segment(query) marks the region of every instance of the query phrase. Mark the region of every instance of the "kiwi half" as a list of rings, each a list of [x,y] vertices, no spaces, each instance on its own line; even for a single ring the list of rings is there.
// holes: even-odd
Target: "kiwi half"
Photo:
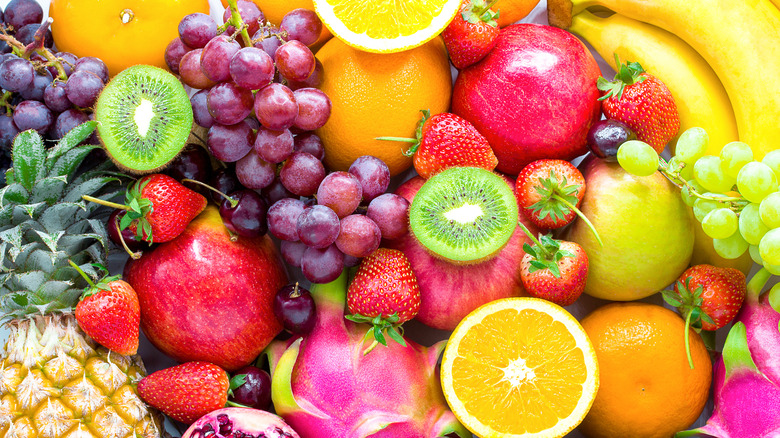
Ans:
[[[510,187],[502,177],[488,170],[472,167],[453,167],[435,175],[425,182],[413,199],[409,212],[410,228],[415,238],[432,253],[441,258],[457,263],[476,263],[490,258],[506,245],[515,230],[518,218],[518,209],[515,197]]]
[[[124,171],[140,174],[153,172],[162,168],[175,158],[186,144],[193,122],[193,113],[187,93],[178,79],[170,73],[157,67],[142,65],[136,65],[123,70],[106,85],[98,98],[95,109],[95,117],[98,122],[98,134],[109,156]]]

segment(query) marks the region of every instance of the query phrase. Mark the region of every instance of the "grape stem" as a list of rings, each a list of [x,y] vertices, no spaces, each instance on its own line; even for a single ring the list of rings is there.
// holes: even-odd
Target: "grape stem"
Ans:
[[[231,13],[229,22],[234,26],[241,35],[243,42],[244,40],[245,47],[252,47],[252,40],[247,31],[248,27],[244,22],[239,13],[237,5],[237,0],[227,0],[228,2]]]
[[[13,93],[9,91],[5,91],[0,98],[0,106],[2,106],[6,108],[6,112],[9,117],[11,116],[13,111],[14,107],[10,102],[11,97],[12,99]]]
[[[726,203],[737,212],[741,211],[740,204],[747,203],[746,199],[742,197],[715,197],[707,196],[698,192],[689,182],[680,176],[679,172],[670,172],[668,164],[664,159],[659,157],[659,172],[678,188],[687,188],[690,194],[695,197],[700,199],[722,203]]]
[[[45,58],[47,62],[43,63],[43,66],[54,66],[58,73],[57,79],[67,81],[67,75],[61,62],[49,49],[44,46],[45,35],[53,20],[50,16],[39,28],[34,35],[34,41],[26,46],[12,36],[7,34],[4,28],[0,34],[0,41],[4,41],[12,48],[13,53],[25,59],[29,60],[33,53],[37,53]]]

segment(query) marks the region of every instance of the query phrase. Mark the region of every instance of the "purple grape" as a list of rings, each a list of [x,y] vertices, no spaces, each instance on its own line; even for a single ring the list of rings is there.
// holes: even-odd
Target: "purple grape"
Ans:
[[[79,59],[75,64],[74,71],[88,71],[93,73],[99,77],[105,83],[107,83],[109,79],[109,74],[108,69],[106,65],[101,59],[94,57],[84,57]]]
[[[34,100],[42,102],[44,101],[44,94],[46,87],[53,82],[53,78],[47,69],[43,69],[36,73],[32,83],[26,88],[20,91],[20,95],[25,99],[30,100]]]
[[[221,168],[214,173],[210,182],[210,186],[223,193],[228,194],[239,190],[243,188],[234,173],[230,170],[226,168]],[[224,197],[216,192],[210,191],[210,195],[213,201],[218,204],[221,204],[224,199]]]
[[[209,90],[207,97],[207,103],[208,111],[216,122],[225,125],[233,125],[245,119],[252,113],[253,105],[253,96],[251,91],[229,82],[218,84]]]
[[[246,156],[237,161],[235,171],[237,177],[241,184],[250,189],[261,189],[270,185],[275,178],[276,166],[264,160],[252,149]]]
[[[104,86],[104,82],[96,75],[90,71],[82,70],[73,72],[68,79],[65,86],[67,97],[75,106],[85,108],[93,106]]]
[[[343,218],[353,213],[360,204],[362,197],[362,188],[360,182],[355,176],[350,173],[341,171],[331,173],[324,178],[320,184],[317,191],[317,200],[319,205],[323,205],[331,208],[337,214],[339,218]]]
[[[304,210],[304,202],[298,199],[292,198],[285,198],[278,201],[271,205],[267,213],[268,227],[271,234],[281,240],[288,241],[299,241],[297,226],[298,219]]]
[[[254,42],[253,46],[264,51],[275,61],[275,54],[278,47],[281,46],[282,42],[278,35],[279,30],[272,25],[268,24],[257,31],[251,38]]]
[[[76,63],[78,59],[75,55],[69,52],[59,52],[54,55],[59,61],[65,73],[68,77],[73,71]],[[54,78],[59,77],[59,71],[53,66],[49,66],[48,69]]]
[[[225,35],[219,35],[207,43],[202,50],[200,62],[203,73],[211,80],[217,82],[230,80],[229,61],[241,48],[239,44]]]
[[[8,115],[4,110],[0,114],[0,149],[3,149],[5,151],[9,151],[14,139],[19,132],[18,128],[13,124],[12,117]]]
[[[309,77],[313,72],[316,64],[314,55],[308,47],[299,41],[291,40],[283,44],[276,50],[275,57],[276,66],[282,76],[294,81],[302,81]]]
[[[54,112],[62,112],[72,108],[73,105],[67,97],[66,88],[65,83],[58,81],[53,81],[52,83],[48,84],[44,90],[43,99],[44,103]]]
[[[334,244],[324,249],[311,248],[307,248],[301,260],[301,269],[303,274],[306,279],[314,283],[327,283],[335,280],[341,273],[343,269],[344,255]]]
[[[30,61],[16,57],[12,58],[6,58],[0,65],[0,87],[7,91],[17,92],[30,86],[34,80],[35,72]]]
[[[255,237],[263,235],[267,232],[267,221],[266,217],[267,209],[265,202],[259,194],[252,190],[243,189],[228,195],[238,203],[234,206],[230,200],[224,199],[219,209],[220,214],[226,227],[233,232],[244,237]]]
[[[279,175],[280,180],[286,189],[298,196],[311,196],[316,192],[321,182],[325,177],[326,172],[323,163],[310,154],[303,152],[294,152],[284,163],[281,168]]]
[[[267,162],[274,163],[280,163],[287,159],[293,152],[294,142],[294,138],[289,130],[277,131],[269,130],[261,126],[257,132],[256,138],[253,146],[256,153]]]
[[[44,135],[48,129],[52,126],[53,120],[53,116],[50,110],[41,102],[29,100],[25,100],[17,105],[13,114],[13,122],[20,131],[24,131],[29,129],[33,129]]]
[[[42,25],[39,23],[31,23],[24,26],[17,31],[14,36],[17,40],[26,46],[34,42],[35,40],[35,34]],[[43,39],[43,46],[50,49],[53,47],[53,36],[50,29],[46,29]]]
[[[274,64],[272,58],[262,50],[254,47],[246,47],[239,50],[231,59],[229,65],[230,76],[236,84],[247,89],[256,90],[268,85],[273,81],[275,70]]]
[[[300,268],[301,264],[301,259],[307,247],[307,246],[299,241],[290,241],[282,240],[280,243],[280,252],[283,259],[288,265]]]
[[[181,77],[181,81],[186,85],[196,89],[207,89],[212,87],[217,84],[206,76],[201,68],[200,60],[202,49],[194,49],[184,54],[179,65],[179,73]]]
[[[208,147],[212,155],[219,160],[225,162],[235,162],[246,156],[252,148],[253,141],[254,141],[252,129],[247,122],[242,121],[233,125],[223,125],[215,122],[208,132]]]
[[[71,108],[59,114],[56,118],[50,133],[53,139],[60,139],[72,129],[77,126],[88,121],[89,120],[89,116],[83,112],[75,108]]]
[[[203,182],[207,181],[208,177],[211,173],[211,161],[208,153],[204,148],[194,144],[189,144],[184,149],[171,163],[166,170],[167,174],[177,180],[190,179]],[[197,189],[208,190],[201,186],[190,183],[184,183],[193,189]]]
[[[174,74],[179,74],[179,65],[183,56],[193,49],[182,42],[181,38],[174,38],[167,46],[165,50],[165,60],[168,67]]]
[[[295,135],[294,142],[294,152],[305,152],[311,154],[319,160],[323,161],[325,153],[324,146],[319,136],[310,132]]]
[[[335,242],[340,230],[340,222],[338,217],[332,209],[323,205],[313,205],[312,207],[305,209],[298,218],[297,226],[298,230],[298,236],[301,242],[313,248],[325,248]]]
[[[254,112],[259,123],[268,129],[280,131],[290,128],[293,124],[298,114],[298,106],[292,90],[281,84],[277,83],[273,83],[256,92],[254,106]]]
[[[629,140],[633,140],[637,138],[635,133],[626,125],[616,120],[608,119],[601,120],[593,124],[587,134],[587,145],[591,152],[599,158],[609,162],[613,162],[617,161],[617,151],[621,144]]]
[[[298,114],[294,122],[294,126],[305,131],[312,131],[324,126],[330,116],[331,110],[331,102],[327,95],[319,89],[313,88],[303,88],[294,91],[295,99],[298,105]]]
[[[339,250],[348,255],[359,258],[366,257],[378,248],[380,244],[382,236],[381,232],[377,224],[369,218],[363,215],[358,214],[354,214],[342,218],[340,224],[340,232],[335,243]]]
[[[372,200],[369,205],[366,216],[374,221],[379,227],[382,233],[383,239],[395,239],[404,236],[408,231],[408,214],[409,202],[403,197],[391,193],[387,193],[379,196]]]
[[[321,85],[324,71],[324,68],[322,64],[319,60],[315,58],[315,69],[309,77],[302,81],[294,81],[288,78],[286,78],[288,82],[288,87],[295,91],[302,88],[316,88]]]
[[[273,182],[269,186],[261,190],[263,196],[267,199],[268,203],[271,205],[279,200],[293,197],[294,195],[286,189],[279,179],[280,178],[275,178]]]
[[[207,101],[210,89],[202,89],[193,94],[190,100],[193,111],[194,121],[200,126],[207,128],[212,127],[215,121],[210,112],[209,111]]]
[[[274,315],[288,332],[295,335],[304,335],[309,333],[314,328],[316,321],[316,309],[315,302],[310,292],[297,284],[283,286],[274,297],[273,306]]]
[[[311,45],[318,40],[322,31],[322,23],[320,19],[314,11],[302,8],[289,11],[282,19],[280,25],[280,29],[288,33],[288,40],[296,40],[307,46]]]
[[[261,24],[265,21],[265,17],[257,5],[250,1],[244,0],[237,0],[237,8],[241,19],[247,26],[247,31],[249,35],[252,35],[259,30]],[[228,6],[223,13],[223,22],[226,23],[230,20],[232,13],[231,9]],[[226,30],[226,34],[233,34],[235,31],[235,27],[229,25]]]
[[[363,200],[369,202],[386,191],[389,185],[391,176],[389,169],[385,163],[377,157],[366,155],[357,158],[348,169],[348,172],[354,175],[360,182],[363,192]]]
[[[194,49],[202,48],[212,39],[217,35],[217,24],[209,15],[202,13],[194,13],[186,16],[181,20],[178,26],[179,35],[183,43]]]
[[[253,366],[247,366],[233,373],[233,378],[244,375],[244,383],[232,390],[232,394],[230,398],[232,402],[253,408],[267,411],[271,405],[271,376],[265,371]]]
[[[115,209],[108,218],[107,229],[110,240],[118,247],[122,248],[122,238],[130,251],[138,251],[144,246],[144,242],[138,239],[136,235],[131,231],[129,227],[120,231],[119,227],[119,223],[126,212],[123,210]]]
[[[345,254],[344,255],[344,259],[343,263],[344,267],[349,268],[354,267],[359,265],[362,260],[363,259],[355,257]]]
[[[11,0],[6,6],[4,12],[4,20],[7,25],[11,26],[17,31],[26,25],[35,23],[40,24],[43,18],[43,10],[41,5],[35,0]]]

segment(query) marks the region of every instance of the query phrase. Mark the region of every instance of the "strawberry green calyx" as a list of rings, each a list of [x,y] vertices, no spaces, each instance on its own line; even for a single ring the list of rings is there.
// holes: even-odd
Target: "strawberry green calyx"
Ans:
[[[716,324],[708,314],[701,309],[704,302],[702,296],[703,292],[703,288],[700,284],[695,290],[691,291],[690,285],[691,277],[687,277],[684,283],[680,281],[677,282],[677,288],[678,292],[667,290],[662,291],[663,299],[670,305],[677,308],[681,315],[685,315],[685,325],[684,340],[688,362],[691,369],[695,369],[690,351],[689,334],[689,328],[692,328],[696,333],[700,333],[702,329],[702,322],[714,325]]]
[[[398,322],[400,317],[397,312],[385,318],[380,315],[373,317],[358,314],[352,315],[346,315],[345,318],[356,323],[367,323],[372,325],[374,329],[367,331],[366,336],[372,334],[375,339],[372,343],[363,353],[364,355],[369,353],[377,344],[381,344],[387,346],[386,334],[394,341],[405,347],[406,343],[403,337],[403,329]]]
[[[558,262],[565,257],[574,257],[574,254],[568,251],[560,249],[560,241],[552,238],[551,234],[542,235],[537,239],[524,224],[518,221],[518,225],[530,239],[534,242],[533,246],[526,243],[523,246],[523,250],[534,258],[530,262],[531,267],[528,272],[532,273],[538,270],[549,269],[552,274],[557,278],[561,278],[560,268]]]
[[[395,137],[376,137],[375,140],[393,141],[411,143],[411,145],[408,150],[403,153],[404,156],[411,157],[418,149],[421,144],[422,138],[422,130],[425,123],[431,116],[430,110],[426,109],[424,110],[420,110],[423,115],[418,124],[415,133],[415,138]]]
[[[647,77],[641,75],[646,72],[638,62],[628,62],[624,64],[620,62],[618,55],[615,52],[615,62],[619,67],[617,72],[613,81],[609,81],[603,77],[599,77],[597,84],[597,89],[608,92],[597,100],[604,100],[610,97],[614,97],[619,100],[622,96],[625,86],[643,82]]]
[[[147,215],[153,211],[154,207],[149,199],[142,197],[141,193],[148,183],[150,179],[141,179],[132,185],[126,194],[126,200],[127,212],[122,218],[120,222],[120,230],[124,230],[128,227],[135,221],[137,221],[136,234],[139,239],[144,240],[151,243],[153,240],[151,224],[147,221]]]
[[[76,264],[71,260],[67,261],[87,282],[89,286],[85,288],[79,300],[83,300],[102,291],[110,291],[111,289],[108,283],[121,279],[121,275],[107,276],[96,282],[95,282]],[[97,269],[103,272],[107,273],[108,271],[103,265],[93,264]]]
[[[500,12],[495,12],[491,9],[494,4],[498,2],[498,0],[491,0],[489,3],[484,0],[471,0],[468,6],[463,10],[461,14],[464,21],[475,24],[481,21],[486,23],[491,26],[496,27],[498,26],[497,21]]]

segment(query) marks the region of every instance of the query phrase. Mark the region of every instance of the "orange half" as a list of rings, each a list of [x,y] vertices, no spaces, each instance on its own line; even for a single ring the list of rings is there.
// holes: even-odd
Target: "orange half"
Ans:
[[[593,403],[598,387],[598,366],[593,346],[577,320],[563,308],[544,300],[533,298],[509,298],[488,303],[469,314],[454,330],[443,355],[441,371],[442,387],[446,398],[456,417],[472,432],[483,438],[538,437],[562,437],[579,425]]]

